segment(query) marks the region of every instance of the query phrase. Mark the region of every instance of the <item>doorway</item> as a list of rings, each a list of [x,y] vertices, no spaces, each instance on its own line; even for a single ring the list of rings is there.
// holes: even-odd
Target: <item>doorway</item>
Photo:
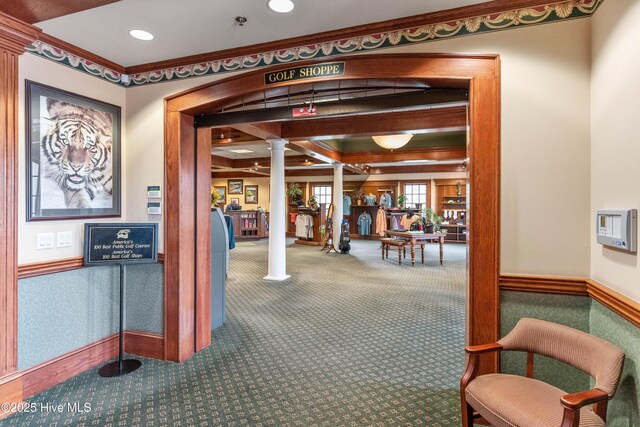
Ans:
[[[210,343],[209,317],[207,288],[209,261],[207,251],[209,235],[208,224],[195,218],[208,218],[208,197],[197,196],[210,193],[210,134],[204,127],[194,131],[194,117],[209,113],[234,98],[265,89],[264,71],[245,74],[204,86],[167,98],[165,105],[165,182],[167,195],[165,225],[165,359],[181,362]],[[474,344],[496,341],[498,334],[499,205],[499,58],[494,55],[483,56],[451,55],[364,55],[344,58],[344,75],[324,78],[320,80],[336,80],[403,78],[419,79],[432,87],[460,88],[469,90],[467,165],[470,187],[474,189],[469,198],[468,215],[469,221],[467,247],[472,257],[468,259],[467,313],[467,343]],[[269,124],[261,129],[270,135],[282,138],[291,138],[286,129],[276,124]],[[488,359],[483,371],[496,371],[497,359]],[[277,83],[274,87],[285,87],[288,83]],[[287,69],[281,66],[266,71]]]

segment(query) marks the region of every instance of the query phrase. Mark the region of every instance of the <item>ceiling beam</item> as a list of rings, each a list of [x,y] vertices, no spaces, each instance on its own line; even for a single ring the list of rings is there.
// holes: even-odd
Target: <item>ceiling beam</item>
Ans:
[[[401,166],[379,167],[371,167],[368,172],[371,175],[391,174],[422,173],[452,172],[466,172],[466,168],[461,165],[443,164],[445,165],[415,165]]]
[[[396,162],[408,160],[464,160],[466,157],[466,146],[455,146],[453,147],[432,147],[432,148],[404,150],[359,152],[351,153],[343,153],[341,157],[343,162],[348,164],[363,163],[381,163]]]
[[[231,159],[219,156],[212,155],[211,158],[211,163],[212,167],[217,168],[233,168],[233,159]]]
[[[468,99],[468,91],[464,89],[429,89],[425,91],[412,92],[390,95],[365,97],[328,102],[316,103],[316,113],[313,117],[333,117],[338,116],[342,117],[353,115],[387,111],[412,110],[455,103],[466,103]],[[235,124],[262,122],[283,121],[304,121],[310,118],[308,117],[294,119],[293,114],[294,107],[304,105],[296,102],[290,106],[203,115],[196,119],[196,127],[233,125],[234,128],[241,129]]]
[[[424,110],[395,112],[380,114],[373,114],[342,118],[323,118],[312,120],[286,122],[282,124],[282,137],[289,140],[308,139],[334,139],[381,134],[389,134],[401,132],[424,133],[451,131],[465,131],[467,126],[466,106]]]
[[[271,157],[261,157],[259,158],[255,158],[233,159],[232,162],[233,168],[237,169],[244,168],[269,168],[271,163]],[[290,166],[303,166],[313,164],[323,163],[322,162],[310,156],[285,156],[285,167]]]
[[[276,139],[280,137],[281,133],[281,123],[268,123],[264,122],[262,123],[243,123],[234,125],[233,127],[238,130],[254,136],[258,139],[268,140],[269,139]]]
[[[368,175],[369,173],[362,167],[354,165],[349,164],[345,164],[344,167],[345,170],[352,172],[358,175]]]
[[[313,141],[303,140],[297,141],[289,141],[288,147],[298,152],[317,159],[323,162],[328,163],[342,162],[341,152],[339,150],[326,146],[321,146]]]

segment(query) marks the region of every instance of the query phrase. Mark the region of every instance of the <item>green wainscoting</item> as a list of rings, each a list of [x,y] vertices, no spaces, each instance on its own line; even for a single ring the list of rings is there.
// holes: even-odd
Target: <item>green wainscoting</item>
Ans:
[[[640,426],[639,403],[640,379],[640,332],[638,328],[609,309],[593,300],[590,317],[590,332],[616,345],[625,351],[626,355],[625,364],[618,392],[610,404],[607,420],[607,426],[623,427]]]
[[[640,426],[639,405],[640,359],[640,332],[637,327],[591,298],[584,296],[571,296],[511,291],[501,291],[501,337],[509,332],[522,317],[531,317],[559,323],[579,329],[600,337],[622,348],[626,354],[625,365],[619,389],[609,406],[607,426],[625,427]],[[569,392],[591,389],[593,382],[586,374],[561,363],[537,356],[534,377],[552,384]],[[502,372],[509,373],[524,374],[526,359],[525,354],[511,353],[504,353],[501,362]]]
[[[24,370],[118,332],[119,311],[119,271],[117,266],[100,266],[22,279],[18,283],[18,369]],[[162,334],[164,297],[163,282],[163,266],[159,264],[127,265],[126,285],[126,329]]]

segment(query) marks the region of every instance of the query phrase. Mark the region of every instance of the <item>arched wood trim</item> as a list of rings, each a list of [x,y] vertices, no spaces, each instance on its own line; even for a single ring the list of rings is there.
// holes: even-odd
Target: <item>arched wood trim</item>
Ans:
[[[468,262],[467,335],[470,345],[497,341],[499,321],[499,193],[500,145],[500,61],[497,55],[423,54],[395,55],[365,55],[339,58],[346,63],[344,76],[325,78],[321,80],[377,79],[413,78],[428,82],[432,87],[467,87],[470,93],[469,114],[470,131],[468,141],[470,195],[469,206],[468,249],[473,256]],[[291,67],[284,65],[244,74],[191,89],[165,99],[165,179],[166,197],[165,236],[165,356],[168,360],[183,361],[195,352],[197,317],[194,323],[197,297],[208,284],[208,277],[194,274],[194,266],[198,264],[198,254],[193,252],[196,242],[194,217],[196,207],[194,190],[197,179],[207,179],[211,172],[198,167],[194,147],[193,116],[208,113],[233,98],[265,89],[263,73]],[[485,360],[481,372],[496,370],[498,362],[496,357]],[[209,233],[206,224],[201,224],[198,233]],[[209,333],[203,328],[198,328],[198,334]],[[316,60],[297,64],[329,62]],[[297,80],[295,84],[305,83],[309,80]],[[197,244],[205,246],[201,236]],[[268,87],[286,86],[288,82]]]

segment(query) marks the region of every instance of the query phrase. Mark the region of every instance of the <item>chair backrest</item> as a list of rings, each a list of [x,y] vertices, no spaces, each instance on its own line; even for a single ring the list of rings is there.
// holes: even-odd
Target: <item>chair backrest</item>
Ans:
[[[622,350],[608,342],[587,333],[566,326],[531,318],[522,318],[511,332],[499,341],[505,351],[519,351],[532,352],[559,360],[583,371],[592,376],[596,382],[595,386],[608,394],[610,399],[615,394],[621,374],[625,355]]]

